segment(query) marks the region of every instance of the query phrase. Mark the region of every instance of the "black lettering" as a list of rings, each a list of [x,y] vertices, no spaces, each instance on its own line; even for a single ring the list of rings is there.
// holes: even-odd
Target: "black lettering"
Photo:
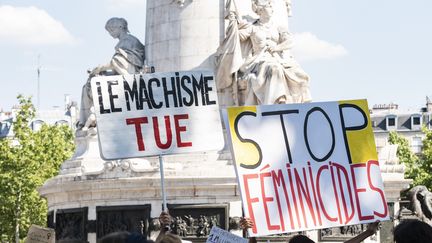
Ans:
[[[204,90],[203,83],[203,77],[204,76],[200,75],[199,82],[192,74],[192,79],[193,91],[195,99],[195,106],[199,106],[198,101],[197,91],[200,91],[201,93],[201,101],[204,106],[205,104]]]
[[[175,76],[176,76],[175,78],[176,82],[177,92],[179,104],[180,107],[183,107],[182,100],[182,96],[180,86],[180,81],[179,72],[175,72]]]
[[[260,147],[258,144],[258,143],[251,139],[246,139],[241,136],[238,129],[238,123],[243,116],[247,116],[247,115],[256,117],[256,113],[250,111],[247,111],[243,112],[237,116],[234,122],[234,128],[236,136],[238,137],[241,142],[246,143],[252,143],[257,149],[259,154],[259,158],[257,162],[254,164],[242,164],[241,162],[240,166],[247,169],[254,169],[260,166],[260,165],[262,161],[262,152]]]
[[[105,109],[103,105],[103,100],[102,93],[101,89],[100,82],[96,82],[97,88],[98,99],[99,105],[99,109],[101,114],[111,113],[109,109]]]
[[[329,117],[323,109],[319,107],[315,107],[313,108],[307,112],[304,123],[304,137],[307,149],[312,158],[316,161],[321,162],[326,161],[331,155],[332,154],[335,147],[335,137],[334,130],[333,126]],[[307,129],[309,117],[313,112],[318,112],[322,113],[328,122],[330,126],[332,137],[332,143],[331,147],[329,151],[324,157],[320,158],[316,157],[313,153],[310,147],[310,145],[308,139],[308,134]]]
[[[367,127],[368,121],[367,117],[364,111],[359,107],[353,104],[342,104],[340,105],[339,106],[339,110],[341,121],[342,130],[344,138],[344,142],[347,153],[349,164],[352,164],[352,160],[349,146],[347,136],[347,131],[361,130]],[[346,126],[343,114],[343,109],[345,108],[351,108],[356,110],[360,112],[363,118],[363,124],[356,126],[352,126],[348,127]]]
[[[187,87],[186,82],[190,84],[191,82],[191,80],[189,76],[185,75],[181,77],[181,86],[184,91],[188,94],[189,94],[190,99],[188,100],[190,101],[186,101],[186,97],[183,97],[182,100],[184,104],[184,105],[188,106],[188,107],[193,105],[194,101],[194,97],[192,91]]]
[[[170,96],[171,94],[174,102],[174,107],[178,107],[177,100],[177,95],[175,91],[175,78],[173,77],[171,77],[171,89],[169,90],[167,86],[167,82],[165,77],[163,77],[162,80],[163,87],[164,91],[165,105],[168,109],[170,107],[168,99],[169,94]]]
[[[152,83],[156,83],[156,87],[160,87],[160,81],[156,78],[151,78],[148,82],[148,86],[149,98],[151,102],[153,107],[157,109],[162,108],[163,104],[161,101],[158,103],[156,103],[153,95],[153,91],[154,85],[153,87]]]
[[[288,158],[290,165],[292,162],[292,157],[290,149],[288,136],[286,130],[284,123],[283,115],[290,114],[294,114],[292,113],[298,114],[299,112],[299,110],[282,110],[280,111],[264,112],[263,111],[262,116],[266,116],[279,115],[280,117],[281,126],[283,131],[284,138],[286,150],[287,152]]]
[[[212,91],[212,87],[209,87],[208,85],[208,81],[209,81],[213,80],[213,76],[206,76],[205,78],[204,76],[205,92],[205,104],[208,105],[212,105],[216,104],[216,101],[212,100],[210,100],[209,95],[209,91]]]
[[[132,85],[132,90],[126,79],[125,78],[123,82],[125,95],[127,110],[129,111],[131,110],[130,106],[130,102],[135,100],[137,110],[141,110],[142,108],[142,103],[141,99],[138,98],[138,92],[136,79],[135,76]]]
[[[146,102],[149,109],[151,109],[153,108],[152,105],[146,86],[145,81],[141,75],[140,77],[140,90],[139,94],[141,103]]]
[[[111,112],[120,112],[123,110],[120,108],[116,108],[114,104],[114,99],[117,99],[118,97],[118,95],[113,95],[112,90],[112,86],[114,85],[118,85],[118,81],[117,80],[115,81],[108,81],[108,91],[110,98],[110,102]]]

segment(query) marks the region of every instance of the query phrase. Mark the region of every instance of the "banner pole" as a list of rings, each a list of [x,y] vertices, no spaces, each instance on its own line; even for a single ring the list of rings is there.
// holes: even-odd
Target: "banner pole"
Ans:
[[[164,178],[163,162],[163,158],[162,155],[159,155],[160,172],[161,178],[161,182],[162,198],[163,200],[162,211],[166,211],[167,210],[166,197],[165,187]]]

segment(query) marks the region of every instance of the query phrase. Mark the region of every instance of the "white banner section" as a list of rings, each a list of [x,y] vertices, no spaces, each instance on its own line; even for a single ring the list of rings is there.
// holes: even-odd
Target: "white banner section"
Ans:
[[[224,115],[233,153],[245,215],[253,220],[255,224],[250,231],[251,236],[257,236],[341,226],[388,220],[389,214],[383,186],[370,117],[366,100],[346,100],[342,101],[284,105],[229,107]]]
[[[175,72],[117,76],[106,76],[96,77],[91,80],[92,92],[97,124],[101,154],[104,159],[116,159],[196,152],[219,150],[223,148],[224,143],[215,83],[213,73],[208,71],[192,71],[188,72]]]
[[[35,225],[32,225],[29,230],[26,238],[25,243],[55,243],[55,238],[56,238],[55,234],[55,230],[51,228],[46,228]]]
[[[207,239],[206,243],[248,243],[248,240],[239,236],[233,234],[229,232],[215,226],[213,226]]]

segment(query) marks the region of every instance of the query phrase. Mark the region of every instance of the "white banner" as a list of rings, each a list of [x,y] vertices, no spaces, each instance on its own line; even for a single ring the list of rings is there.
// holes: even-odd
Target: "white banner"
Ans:
[[[156,73],[150,74],[115,76],[106,76],[96,77],[91,80],[92,92],[97,122],[97,126],[102,157],[110,160],[115,159],[172,154],[219,150],[223,148],[224,143],[215,83],[213,73],[208,71],[193,71],[189,72]]]
[[[284,105],[235,107],[228,108],[224,117],[231,143],[245,215],[254,221],[255,225],[250,231],[251,236],[257,236],[357,224],[385,220],[389,220],[389,212],[387,207],[373,133],[366,100],[343,101]]]
[[[207,239],[206,243],[248,243],[248,240],[239,236],[233,234],[229,232],[215,226],[213,226]]]
[[[32,225],[29,230],[26,238],[25,243],[55,243],[55,230],[51,228],[44,228],[39,226],[33,225]]]

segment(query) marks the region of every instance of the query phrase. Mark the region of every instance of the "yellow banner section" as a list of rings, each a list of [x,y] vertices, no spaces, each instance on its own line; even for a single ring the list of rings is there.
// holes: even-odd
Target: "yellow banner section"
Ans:
[[[368,105],[366,100],[344,100],[339,102],[340,109],[343,109],[345,107],[355,107],[360,108],[367,121],[361,129],[357,128],[352,130],[346,129],[346,141],[348,145],[349,153],[351,160],[353,164],[362,163],[366,163],[370,160],[378,160],[372,126],[371,121],[369,114]]]
[[[255,142],[247,139],[243,139],[239,133],[236,129],[235,123],[243,116],[251,115],[252,116],[256,116],[256,106],[246,106],[242,107],[232,107],[226,111],[228,112],[229,126],[233,150],[234,151],[235,161],[237,164],[245,168],[256,168],[261,162],[262,156],[258,146],[255,145]]]

